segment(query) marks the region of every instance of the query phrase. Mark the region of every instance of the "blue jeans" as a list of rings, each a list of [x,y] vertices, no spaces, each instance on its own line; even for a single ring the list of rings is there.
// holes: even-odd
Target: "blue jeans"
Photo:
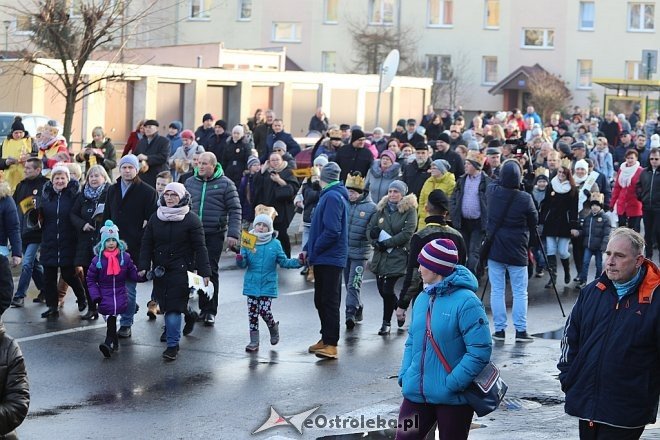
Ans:
[[[300,247],[304,248],[307,243],[309,236],[311,228],[311,224],[307,224],[303,223],[302,232],[302,246]]]
[[[126,288],[128,297],[128,305],[126,313],[121,315],[120,326],[125,327],[130,327],[133,325],[136,306],[136,282],[130,280],[126,280],[125,283]]]
[[[24,245],[23,254],[21,275],[20,276],[15,296],[17,298],[24,298],[30,283],[31,278],[34,282],[36,287],[40,292],[43,288],[43,283],[44,269],[37,257],[37,253],[40,245],[39,243],[29,243],[31,244]]]
[[[537,270],[547,269],[547,263],[544,258],[543,253],[540,246],[535,246],[531,248],[537,264]]]
[[[571,256],[568,249],[570,241],[570,238],[566,237],[552,237],[548,236],[546,239],[546,252],[548,256],[553,256],[558,254],[561,259],[567,259]]]
[[[506,272],[509,273],[513,297],[512,317],[514,326],[517,331],[527,331],[528,285],[528,275],[526,266],[515,266],[501,263],[488,259],[488,273],[491,285],[491,307],[495,331],[504,330],[507,326],[507,316],[505,300]]]
[[[178,312],[166,312],[164,317],[167,342],[167,347],[174,347],[178,346],[181,337],[182,319],[182,314]]]
[[[352,317],[354,318],[357,311],[362,305],[360,300],[361,284],[362,284],[366,260],[358,260],[349,258],[345,267],[344,268],[344,280],[347,292],[346,299],[346,317]]]
[[[585,247],[584,252],[584,257],[583,261],[582,270],[579,275],[579,279],[584,282],[586,282],[588,277],[588,273],[591,257],[594,256],[595,258],[596,272],[596,279],[600,276],[602,272],[602,252],[598,251],[593,251]]]

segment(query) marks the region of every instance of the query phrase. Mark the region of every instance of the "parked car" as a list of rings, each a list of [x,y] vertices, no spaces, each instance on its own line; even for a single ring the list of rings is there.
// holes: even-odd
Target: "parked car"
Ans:
[[[22,122],[26,130],[29,134],[29,136],[34,137],[37,131],[37,127],[46,125],[49,120],[53,119],[46,116],[34,114],[29,114],[14,112],[0,112],[0,142],[3,142],[6,137],[11,134],[11,127],[14,121],[15,116],[22,116]]]

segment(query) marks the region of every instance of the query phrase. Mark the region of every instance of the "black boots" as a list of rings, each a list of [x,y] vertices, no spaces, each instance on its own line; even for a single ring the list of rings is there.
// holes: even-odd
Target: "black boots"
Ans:
[[[557,260],[555,255],[547,255],[547,265],[548,273],[550,277],[550,279],[546,285],[545,284],[545,288],[552,288],[554,281],[556,278]]]
[[[561,261],[564,271],[564,280],[565,284],[569,284],[571,282],[570,267],[570,261],[567,257],[567,259],[561,259]]]

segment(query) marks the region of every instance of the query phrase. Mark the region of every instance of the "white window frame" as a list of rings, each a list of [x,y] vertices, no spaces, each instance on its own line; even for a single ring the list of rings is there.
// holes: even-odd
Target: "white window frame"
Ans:
[[[482,72],[481,79],[482,85],[493,85],[497,83],[497,79],[498,59],[496,56],[482,56]],[[495,79],[490,82],[487,77],[488,70],[487,69],[488,63],[493,61],[495,62]]]
[[[449,82],[450,78],[443,78],[442,72],[442,66],[447,65],[451,68],[451,55],[443,54],[427,54],[425,58],[425,70],[427,75],[435,73],[433,77],[433,82],[439,84],[443,84]],[[432,65],[432,60],[437,60],[438,64],[438,70],[434,72],[434,68]],[[448,61],[448,63],[444,63],[443,61]]]
[[[456,2],[457,1],[451,0],[427,0],[427,5],[426,26],[430,28],[453,28],[454,24],[454,17],[453,8]],[[439,3],[438,7],[439,15],[438,19],[439,23],[431,23],[431,18],[432,2],[437,2]],[[446,17],[444,16],[445,10],[444,4],[448,2],[452,4],[452,14],[450,23],[446,23]]]
[[[554,45],[555,30],[550,28],[523,28],[521,36],[521,49],[544,50],[554,50],[555,46]],[[525,44],[525,35],[527,31],[543,31],[543,45],[539,46],[531,45],[529,46]],[[548,45],[550,32],[554,33],[553,34],[553,46]]]
[[[254,4],[253,0],[238,0],[237,21],[246,22],[252,21],[252,17]],[[249,2],[250,8],[249,6],[250,16],[248,17],[243,17],[242,15],[244,7],[244,3],[247,3],[245,2]]]
[[[277,22],[272,22],[272,31],[271,40],[272,42],[295,43],[300,43],[302,40],[302,33],[301,22],[282,21]],[[281,24],[284,25],[292,25],[291,31],[290,38],[277,38],[277,26]]]
[[[583,31],[591,31],[595,30],[595,9],[596,11],[595,1],[580,1],[579,6],[578,30]],[[584,19],[585,7],[586,5],[590,5],[592,9],[592,18],[591,16],[592,26],[586,26],[582,23],[584,23]]]
[[[655,32],[655,4],[647,2],[629,2],[627,8],[627,23],[626,27],[628,32]],[[635,5],[640,6],[640,13],[639,22],[642,27],[638,28],[633,28],[629,25],[631,25],[632,12],[633,6],[637,6]],[[645,28],[644,25],[645,9],[648,7],[653,8],[653,28]]]
[[[576,89],[583,90],[589,90],[593,88],[593,59],[577,59],[577,72],[576,85]],[[588,85],[581,82],[583,69],[582,64],[583,62],[587,62],[591,63],[590,70]]]
[[[396,4],[397,0],[369,0],[368,17],[368,24],[374,26],[393,26],[396,20]],[[385,22],[384,20],[386,8],[386,3],[392,3],[392,22]],[[379,2],[380,8],[380,21],[373,21],[375,5],[375,2]]]
[[[30,36],[34,34],[34,32],[30,30],[23,30],[19,29],[19,20],[24,19],[28,20],[33,23],[34,21],[32,16],[28,14],[22,15],[24,16],[14,18],[13,23],[14,28],[13,30],[13,34],[19,36]]]
[[[337,52],[335,51],[322,51],[322,60],[321,71],[324,72],[332,73],[336,73],[337,61]],[[332,53],[334,57],[334,69],[327,69],[326,66],[328,58]]]
[[[333,25],[338,24],[339,4],[339,0],[324,0],[323,20],[323,24],[328,24]],[[331,2],[335,3],[335,7],[337,16],[333,19],[329,19],[328,16],[329,6]]]
[[[641,61],[633,60],[626,60],[624,64],[624,79],[629,80],[637,80],[641,79]],[[633,77],[629,78],[628,74],[630,66],[634,67],[633,68]]]
[[[500,30],[501,12],[501,4],[500,0],[484,0],[484,29],[491,30]],[[489,8],[489,4],[496,3],[498,7],[498,22],[496,26],[490,25],[488,24]]]
[[[188,5],[188,21],[210,21],[210,9],[205,11],[205,4],[207,0],[189,0]],[[198,15],[194,16],[193,13],[193,8],[196,4],[199,11]],[[210,6],[210,0],[209,3]]]

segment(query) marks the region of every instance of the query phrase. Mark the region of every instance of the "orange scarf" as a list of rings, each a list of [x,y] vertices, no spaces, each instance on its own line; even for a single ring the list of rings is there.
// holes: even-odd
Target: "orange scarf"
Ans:
[[[120,272],[120,265],[118,259],[119,249],[115,249],[114,251],[106,251],[108,250],[103,251],[103,255],[107,258],[108,262],[107,275],[113,276],[114,275],[118,275]]]

